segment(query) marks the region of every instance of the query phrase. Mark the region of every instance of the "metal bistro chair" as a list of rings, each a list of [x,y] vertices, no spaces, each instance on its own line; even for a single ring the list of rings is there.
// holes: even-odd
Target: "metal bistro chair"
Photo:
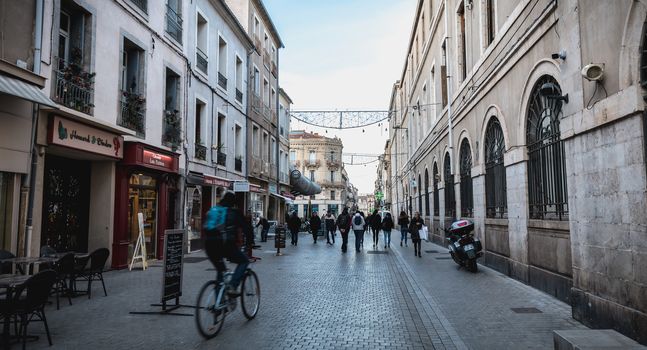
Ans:
[[[88,281],[88,289],[87,287],[88,298],[91,298],[91,287],[92,281],[101,281],[103,288],[105,296],[107,296],[107,293],[102,273],[105,265],[110,254],[109,250],[106,248],[99,248],[93,252],[89,255],[90,263],[89,269],[85,269],[76,273],[75,280],[77,276],[80,279]]]
[[[45,327],[46,333],[50,347],[52,342],[45,314],[45,306],[52,288],[56,281],[56,272],[52,270],[46,270],[38,273],[30,278],[22,285],[16,289],[12,299],[12,314],[15,315],[20,324],[18,336],[22,338],[23,349],[26,349],[27,327],[32,321],[42,321]]]
[[[68,253],[59,259],[54,265],[54,270],[56,273],[56,280],[53,291],[56,295],[56,301],[57,311],[59,308],[59,296],[61,292],[65,293],[67,295],[69,304],[72,305],[71,296],[71,285],[68,285],[68,281],[70,281],[74,278],[75,266],[75,260],[74,253]]]

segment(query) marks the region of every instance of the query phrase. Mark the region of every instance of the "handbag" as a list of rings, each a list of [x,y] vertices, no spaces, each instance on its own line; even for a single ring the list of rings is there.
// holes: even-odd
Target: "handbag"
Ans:
[[[429,237],[428,233],[428,229],[427,226],[422,226],[422,228],[419,232],[420,236],[420,238],[426,241],[428,241]]]

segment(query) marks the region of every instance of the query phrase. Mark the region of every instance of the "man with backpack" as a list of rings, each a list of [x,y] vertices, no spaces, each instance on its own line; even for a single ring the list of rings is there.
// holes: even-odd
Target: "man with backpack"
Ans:
[[[218,204],[210,209],[207,214],[204,226],[205,232],[205,247],[207,255],[209,259],[217,270],[217,281],[221,282],[226,268],[223,258],[227,258],[233,263],[237,264],[231,279],[230,285],[231,289],[226,292],[232,297],[236,297],[240,295],[236,290],[249,263],[247,256],[241,250],[243,238],[243,233],[248,235],[252,225],[247,224],[243,215],[238,209],[234,208],[236,201],[235,196],[233,192],[227,191]]]
[[[362,242],[364,231],[364,230],[366,223],[364,219],[361,215],[360,212],[356,212],[353,218],[352,223],[352,227],[355,234],[355,244],[356,252],[359,253]]]
[[[344,208],[342,212],[338,217],[336,223],[342,237],[342,245],[341,249],[344,254],[347,250],[347,247],[349,230],[351,225],[351,218],[348,212],[348,208]]]

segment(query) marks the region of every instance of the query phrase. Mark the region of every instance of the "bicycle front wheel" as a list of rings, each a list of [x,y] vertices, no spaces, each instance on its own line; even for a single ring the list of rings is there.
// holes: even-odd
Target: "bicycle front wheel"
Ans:
[[[243,313],[245,317],[249,320],[253,319],[256,315],[259,309],[261,296],[259,280],[255,272],[249,269],[245,273],[241,288],[241,304]]]
[[[226,293],[222,293],[222,300],[218,301],[219,287],[217,281],[208,281],[201,289],[198,296],[195,315],[196,323],[200,334],[206,339],[210,339],[216,336],[223,326],[226,313],[227,298]]]

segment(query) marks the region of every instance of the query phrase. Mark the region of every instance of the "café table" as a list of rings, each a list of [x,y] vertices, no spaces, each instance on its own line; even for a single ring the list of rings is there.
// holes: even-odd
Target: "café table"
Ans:
[[[6,294],[5,298],[7,303],[10,304],[13,296],[13,291],[18,287],[24,284],[31,276],[27,275],[17,274],[0,274],[0,289],[6,289]],[[9,349],[10,347],[11,336],[10,332],[11,314],[8,310],[3,310],[4,314],[3,313],[4,322],[2,338],[2,349]]]
[[[25,266],[28,268],[23,270],[27,276],[33,273],[33,265],[47,264],[46,263],[50,264],[56,262],[60,258],[52,257],[15,257],[13,258],[1,259],[0,262],[4,263],[7,262],[12,263],[12,271],[15,275],[16,267],[18,265]]]

